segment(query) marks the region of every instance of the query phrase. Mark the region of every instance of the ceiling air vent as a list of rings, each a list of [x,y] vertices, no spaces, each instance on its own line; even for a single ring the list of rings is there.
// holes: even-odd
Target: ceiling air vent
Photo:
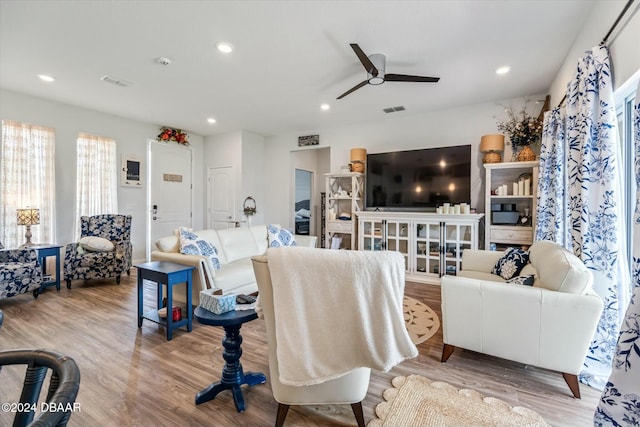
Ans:
[[[124,80],[108,76],[109,75],[104,75],[101,79],[102,81],[116,85],[116,86],[125,87],[132,85],[132,83]]]
[[[386,113],[390,113],[395,112],[402,111],[406,110],[404,106],[398,106],[396,107],[385,108],[382,110]]]

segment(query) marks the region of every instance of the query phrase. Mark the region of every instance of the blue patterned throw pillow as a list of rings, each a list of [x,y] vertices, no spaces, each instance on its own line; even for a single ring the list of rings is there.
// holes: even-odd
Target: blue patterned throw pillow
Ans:
[[[268,241],[269,247],[281,247],[296,246],[294,235],[290,231],[274,225],[267,225],[268,237]]]
[[[205,240],[201,239],[193,232],[182,226],[179,231],[180,237],[180,253],[190,255],[200,255],[207,256],[211,259],[214,269],[218,270],[221,266],[218,256],[218,252],[217,248]]]
[[[491,273],[501,276],[503,279],[508,280],[518,275],[524,267],[529,261],[529,252],[518,248],[508,248],[503,255],[498,261],[494,267]]]
[[[533,275],[526,275],[524,276],[517,276],[507,280],[507,283],[511,283],[521,285],[529,286],[533,286],[535,280],[535,276]]]

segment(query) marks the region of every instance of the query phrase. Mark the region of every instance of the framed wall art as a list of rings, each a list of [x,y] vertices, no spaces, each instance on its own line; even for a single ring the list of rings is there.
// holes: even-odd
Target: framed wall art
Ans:
[[[136,187],[142,188],[143,184],[143,179],[142,160],[140,156],[133,154],[123,154],[122,159],[120,175],[121,186]]]

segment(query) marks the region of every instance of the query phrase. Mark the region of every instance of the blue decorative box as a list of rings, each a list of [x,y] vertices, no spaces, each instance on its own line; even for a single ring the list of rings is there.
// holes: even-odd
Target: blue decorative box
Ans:
[[[217,290],[211,289],[200,291],[200,306],[207,310],[216,314],[220,314],[235,310],[236,304],[236,295],[232,294],[224,295],[216,295],[212,294]]]

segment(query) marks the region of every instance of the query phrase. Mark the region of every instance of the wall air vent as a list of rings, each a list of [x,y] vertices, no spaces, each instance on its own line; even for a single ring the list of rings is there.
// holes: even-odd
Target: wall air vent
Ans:
[[[102,81],[116,85],[116,86],[125,87],[132,85],[132,83],[125,80],[120,79],[108,76],[109,75],[105,75],[101,77]]]
[[[396,107],[385,108],[382,110],[386,113],[390,113],[395,112],[402,111],[406,110],[404,106],[398,106]]]

